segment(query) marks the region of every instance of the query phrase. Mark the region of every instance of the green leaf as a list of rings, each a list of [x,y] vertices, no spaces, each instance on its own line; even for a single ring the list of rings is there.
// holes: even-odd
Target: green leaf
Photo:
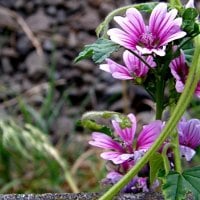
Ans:
[[[96,42],[92,44],[86,45],[85,46],[82,52],[79,53],[78,57],[75,58],[75,62],[78,62],[84,59],[92,57],[93,61],[96,63],[101,63],[103,61],[113,53],[113,52],[118,50],[119,49],[119,45],[112,42],[111,40],[101,38],[96,41]]]
[[[160,169],[163,169],[164,165],[163,164],[163,159],[161,154],[156,152],[150,159],[149,161],[150,167],[150,184],[154,184],[153,183],[155,180]]]
[[[184,11],[182,16],[184,20],[193,20],[193,22],[198,15],[198,11],[196,9],[192,8],[186,8],[188,9],[184,9],[186,10]]]
[[[134,7],[140,11],[142,12],[151,13],[154,8],[157,4],[157,2],[152,2],[148,3],[145,3],[137,4],[134,6],[132,7]]]
[[[184,11],[182,15],[183,21],[182,25],[182,29],[188,33],[188,35],[193,35],[191,34],[197,33],[199,32],[199,28],[198,24],[195,23],[196,19],[198,15],[198,13],[196,9],[192,8],[189,8],[185,10]]]
[[[176,173],[178,172],[171,171],[167,176],[163,178],[163,182],[164,182],[162,189],[163,189],[163,193],[165,197],[166,200],[183,200],[186,198],[186,194],[190,192],[193,196],[194,200],[199,200],[200,198],[200,186],[199,188],[200,180],[200,166],[199,166],[189,169],[185,170],[182,174]]]
[[[98,124],[98,123],[93,120],[85,119],[86,120],[82,120],[79,124],[83,126],[83,127],[88,129],[92,131],[96,131],[104,133],[110,136],[112,135],[112,133],[111,129],[106,126]]]
[[[184,52],[187,63],[190,65],[192,61],[192,59],[194,52],[194,47],[192,42],[188,42],[190,43],[186,43],[182,48]]]

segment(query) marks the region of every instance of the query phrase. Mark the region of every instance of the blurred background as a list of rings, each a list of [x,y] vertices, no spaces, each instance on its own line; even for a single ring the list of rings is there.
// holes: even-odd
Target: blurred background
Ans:
[[[144,1],[124,0],[32,0],[0,0],[0,193],[22,193],[67,192],[84,191],[99,191],[99,181],[105,176],[105,163],[100,159],[98,150],[89,146],[88,142],[91,133],[80,126],[78,122],[84,112],[94,110],[109,110],[127,113],[133,112],[141,124],[150,122],[154,116],[154,105],[147,93],[140,87],[134,85],[130,82],[126,83],[113,79],[109,74],[99,70],[98,66],[88,59],[75,64],[73,61],[84,46],[96,40],[95,29],[108,13],[118,7]],[[194,99],[189,114],[198,118],[200,111],[200,103]],[[120,59],[116,53],[116,59]]]

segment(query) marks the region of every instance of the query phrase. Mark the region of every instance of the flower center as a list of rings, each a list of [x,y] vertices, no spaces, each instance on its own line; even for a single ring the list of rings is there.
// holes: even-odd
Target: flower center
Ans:
[[[140,36],[139,45],[147,48],[152,48],[154,45],[154,38],[151,32],[146,32],[144,33]]]

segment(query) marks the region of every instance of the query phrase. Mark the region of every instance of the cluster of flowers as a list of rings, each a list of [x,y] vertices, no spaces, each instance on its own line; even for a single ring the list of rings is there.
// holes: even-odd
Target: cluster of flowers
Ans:
[[[135,8],[131,8],[126,11],[125,17],[117,16],[113,19],[118,23],[121,28],[113,28],[107,31],[112,41],[120,45],[126,49],[123,54],[123,59],[124,65],[119,64],[110,59],[106,59],[107,64],[101,64],[99,68],[105,71],[111,73],[114,78],[124,80],[135,80],[138,78],[142,79],[145,78],[150,70],[156,70],[157,66],[156,57],[163,58],[166,54],[167,45],[173,41],[184,37],[188,34],[181,30],[182,20],[180,17],[176,18],[177,14],[177,10],[173,9],[168,12],[166,3],[159,3],[153,10],[149,19],[149,26],[145,25],[144,19],[139,11]],[[104,180],[104,183],[114,184],[122,178],[148,150],[160,134],[165,124],[161,120],[157,120],[149,124],[144,126],[140,133],[136,136],[137,123],[134,115],[129,113],[128,117],[132,124],[130,127],[122,128],[119,120],[112,120],[112,124],[114,129],[114,133],[112,137],[99,132],[93,132],[92,139],[88,144],[107,150],[101,154],[102,158],[114,164],[113,168],[111,167],[107,176]],[[195,150],[200,144],[200,120],[196,119],[186,120],[182,119],[177,126],[177,130],[179,138],[180,148],[181,155],[189,162],[195,154]],[[175,78],[175,88],[178,93],[184,92],[183,91],[189,71],[189,67],[186,62],[185,56],[183,50],[179,49],[179,56],[174,58],[169,64],[169,73],[171,73],[171,78]],[[134,177],[132,181],[123,189],[126,192],[149,191],[148,176],[148,167],[147,165],[146,174],[147,175]],[[195,91],[195,95],[200,98],[200,80]],[[165,142],[159,151],[161,151],[164,146],[170,143],[170,139]],[[173,52],[177,51],[177,46],[170,46]],[[189,1],[189,6],[193,6],[193,1]],[[173,162],[173,153],[169,152],[172,157],[172,164]]]
[[[114,19],[120,26],[122,28],[113,28],[108,31],[108,34],[113,42],[117,43],[127,49],[124,51],[123,56],[124,65],[119,64],[114,61],[110,59],[106,59],[107,63],[100,65],[100,69],[105,71],[111,73],[114,78],[124,80],[136,79],[137,77],[141,78],[145,78],[149,70],[156,68],[156,64],[153,57],[158,56],[162,57],[166,55],[166,46],[171,42],[178,39],[183,38],[187,33],[181,30],[182,20],[180,17],[176,18],[177,14],[177,10],[173,9],[168,12],[167,9],[167,4],[163,3],[159,3],[153,10],[150,16],[148,26],[145,25],[144,20],[140,12],[135,8],[131,8],[126,11],[126,17],[116,16],[115,15]],[[181,49],[180,55],[171,61],[169,66],[171,71],[172,76],[175,78],[176,84],[176,89],[179,94],[183,91],[186,80],[188,74],[189,68],[186,62],[185,55]],[[195,91],[196,96],[200,98],[200,80]],[[148,63],[148,66],[144,63]],[[140,56],[142,60],[139,58]],[[138,56],[134,55],[137,54]]]
[[[114,130],[113,138],[103,133],[97,132],[93,132],[91,142],[90,140],[88,144],[107,150],[99,155],[104,159],[112,162],[115,166],[110,168],[107,176],[103,182],[107,184],[114,184],[120,180],[135,164],[144,154],[151,146],[156,139],[160,134],[164,126],[163,122],[159,120],[154,121],[147,125],[143,126],[143,128],[136,138],[136,132],[137,124],[135,116],[133,114],[129,114],[128,117],[131,122],[131,126],[124,129],[120,127],[120,122],[117,120],[112,120],[112,123]],[[181,155],[185,157],[187,161],[191,160],[195,154],[195,150],[200,144],[200,120],[196,119],[192,119],[188,120],[188,121],[184,119],[179,122],[177,129],[179,137],[180,149]],[[148,191],[149,188],[148,183],[148,169],[147,167],[145,176],[140,177],[138,176],[133,179],[123,190],[125,192],[129,192]],[[166,141],[163,147],[161,147],[160,152],[165,145],[166,145],[171,141]],[[168,155],[172,155],[170,151]]]

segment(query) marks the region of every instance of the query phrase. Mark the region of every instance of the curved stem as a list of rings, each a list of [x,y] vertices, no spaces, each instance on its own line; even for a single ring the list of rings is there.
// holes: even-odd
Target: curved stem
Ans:
[[[169,148],[175,146],[170,143],[167,143],[164,147],[162,151],[162,155],[164,163],[165,173],[166,174],[168,174],[170,170],[170,165],[169,160],[167,154],[167,152]]]
[[[169,120],[166,124],[165,127],[160,135],[154,143],[149,150],[136,164],[127,174],[100,198],[100,200],[109,200],[113,198],[113,196],[117,194],[125,185],[129,183],[132,179],[149,160],[152,155],[156,152],[168,136],[172,133],[173,133],[175,127],[182,116],[191,100],[192,97],[200,76],[200,36],[198,36],[194,39],[195,43],[195,50],[192,63],[187,81],[186,82],[185,88],[181,96],[180,97],[176,107],[175,108]]]

